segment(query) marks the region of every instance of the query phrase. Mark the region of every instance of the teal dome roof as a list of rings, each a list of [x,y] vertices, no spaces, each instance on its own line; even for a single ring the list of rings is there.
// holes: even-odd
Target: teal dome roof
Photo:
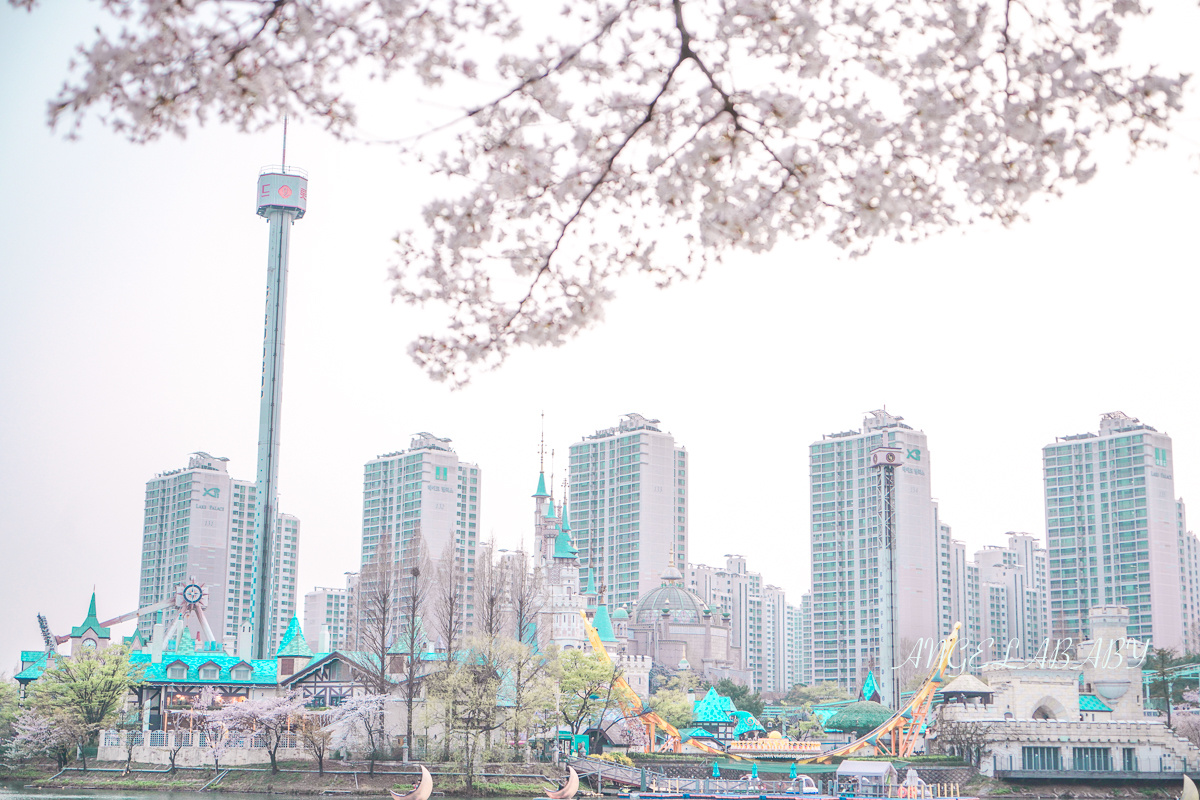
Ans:
[[[629,620],[629,614],[624,608],[618,607],[611,615],[611,619],[615,621],[620,620]]]

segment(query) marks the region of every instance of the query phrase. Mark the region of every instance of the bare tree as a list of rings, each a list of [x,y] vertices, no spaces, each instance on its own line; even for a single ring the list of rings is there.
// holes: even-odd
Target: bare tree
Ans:
[[[460,647],[465,628],[464,614],[465,610],[464,584],[462,567],[457,560],[457,551],[452,543],[448,543],[441,556],[437,568],[437,581],[433,589],[436,630],[440,643],[445,649],[448,662],[453,659],[455,653]]]
[[[543,606],[540,582],[537,574],[529,569],[527,553],[521,551],[510,561],[511,573],[507,576],[508,598],[512,616],[512,630],[518,646],[512,660],[513,695],[512,732],[514,747],[519,747],[523,732],[527,741],[530,728],[541,706],[545,677],[557,675],[557,660],[538,653],[536,620]],[[525,754],[530,754],[526,745]]]
[[[323,775],[324,759],[331,745],[334,735],[329,712],[325,711],[305,710],[301,716],[298,730],[303,746],[317,759],[319,774]]]
[[[358,585],[358,626],[357,644],[360,651],[367,654],[367,658],[356,666],[356,676],[371,694],[386,694],[392,687],[392,682],[388,676],[389,668],[388,652],[392,645],[399,615],[400,585],[393,557],[393,539],[390,533],[382,533],[369,561],[363,564]]]
[[[542,609],[542,596],[540,582],[537,575],[529,569],[527,554],[522,550],[513,562],[513,573],[509,578],[510,594],[515,638],[520,642],[532,645],[536,630],[536,620]]]
[[[440,645],[444,648],[446,663],[443,672],[450,673],[457,659],[457,653],[461,646],[465,627],[464,617],[465,613],[464,583],[461,566],[456,559],[457,551],[451,541],[444,550],[438,564],[436,584],[433,588],[436,629]],[[444,736],[443,759],[450,760],[450,736]],[[447,694],[451,705],[447,713],[450,719],[456,715],[454,693]]]
[[[403,761],[408,761],[411,756],[411,747],[413,739],[413,722],[415,701],[420,693],[420,681],[422,677],[422,657],[426,644],[426,636],[421,624],[421,618],[426,606],[432,568],[425,553],[424,542],[418,531],[413,541],[412,552],[409,559],[411,563],[406,566],[400,608],[401,625],[394,649],[400,651],[405,678],[402,687],[406,712],[406,729],[402,752]]]
[[[505,626],[504,621],[506,601],[506,589],[503,571],[494,562],[494,540],[489,540],[481,544],[476,560],[475,573],[475,608],[478,632],[482,636],[494,639],[500,636]]]
[[[939,713],[937,725],[937,740],[939,749],[944,753],[957,755],[978,769],[989,750],[992,739],[993,725],[979,721],[957,720],[948,720]]]

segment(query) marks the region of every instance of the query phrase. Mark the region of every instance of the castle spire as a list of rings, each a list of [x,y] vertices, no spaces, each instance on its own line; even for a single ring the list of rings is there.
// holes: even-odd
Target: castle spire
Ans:
[[[546,487],[545,474],[545,448],[544,425],[544,411],[541,415],[542,423],[541,437],[539,447],[539,477],[537,489],[533,497],[537,498],[550,497]]]

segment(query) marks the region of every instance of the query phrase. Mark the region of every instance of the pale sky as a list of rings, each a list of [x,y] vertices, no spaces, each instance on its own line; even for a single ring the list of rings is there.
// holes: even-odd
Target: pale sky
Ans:
[[[1119,143],[1108,148],[1094,182],[1028,208],[1032,220],[1007,230],[984,225],[911,246],[884,246],[856,262],[821,244],[788,245],[764,256],[737,254],[700,282],[659,292],[634,279],[621,286],[604,322],[558,350],[525,351],[457,393],[432,383],[406,358],[407,343],[426,327],[413,309],[390,302],[386,276],[392,234],[419,223],[418,209],[440,186],[383,146],[337,143],[309,124],[290,128],[288,160],[310,171],[309,214],[293,228],[282,432],[281,509],[301,517],[299,589],[342,584],[344,572],[358,568],[363,463],[379,454],[405,448],[418,430],[450,438],[459,455],[483,468],[482,531],[507,548],[529,538],[541,411],[561,482],[568,445],[634,411],[659,420],[690,452],[690,548],[693,561],[715,564],[734,551],[796,601],[809,584],[807,445],[827,433],[858,428],[866,411],[884,406],[928,434],[933,491],[955,535],[977,549],[1015,529],[1045,536],[1039,449],[1057,436],[1097,430],[1100,413],[1120,409],[1173,436],[1177,495],[1200,505],[1200,417],[1196,410],[1200,107],[1193,92],[1167,149],[1128,161]],[[20,649],[39,649],[38,612],[61,634],[81,621],[94,585],[102,619],[135,609],[145,482],[159,472],[182,467],[195,449],[228,457],[233,476],[254,479],[267,240],[252,200],[259,166],[279,161],[279,131],[248,136],[211,124],[188,137],[135,147],[93,123],[72,143],[44,126],[45,103],[62,81],[72,46],[86,39],[93,20],[87,3],[54,2],[30,15],[0,5],[0,604],[0,672],[12,672]],[[1200,25],[1196,4],[1176,4],[1136,45],[1161,63],[1196,73],[1200,60],[1190,39]],[[411,112],[402,85],[375,92],[397,115]],[[390,137],[388,113],[372,113],[370,136]]]

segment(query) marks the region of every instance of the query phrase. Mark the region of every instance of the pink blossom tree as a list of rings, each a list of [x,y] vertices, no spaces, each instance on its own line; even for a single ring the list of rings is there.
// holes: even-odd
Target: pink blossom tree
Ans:
[[[642,273],[661,286],[699,276],[733,250],[762,252],[786,238],[823,237],[856,256],[881,239],[908,241],[979,220],[1017,221],[1029,201],[1089,180],[1095,172],[1094,143],[1107,132],[1122,135],[1133,150],[1156,142],[1180,106],[1185,76],[1134,66],[1122,47],[1125,29],[1150,13],[1140,0],[810,0],[599,0],[564,4],[560,12],[536,2],[425,0],[200,0],[104,0],[100,7],[117,21],[81,48],[77,67],[49,108],[50,121],[76,128],[92,109],[112,128],[139,143],[213,119],[256,130],[290,115],[314,119],[338,136],[356,136],[351,74],[385,79],[405,72],[439,93],[438,104],[460,97],[435,136],[410,136],[400,147],[446,178],[446,193],[426,203],[423,224],[401,232],[393,272],[395,297],[445,310],[445,330],[418,337],[409,354],[435,378],[462,383],[475,368],[498,365],[516,346],[560,343],[599,319],[622,274]],[[38,0],[8,0],[31,10]]]
[[[356,696],[348,699],[330,710],[330,725],[340,732],[340,740],[364,752],[369,762],[369,774],[374,775],[375,763],[381,752],[388,743],[388,735],[386,726],[385,707],[390,695],[377,693]]]
[[[20,760],[42,757],[49,757],[55,760],[60,770],[65,768],[80,739],[81,733],[79,726],[70,720],[42,714],[32,710],[27,710],[19,716],[13,725],[13,737],[6,746],[6,753],[9,757]]]
[[[257,737],[269,755],[272,773],[278,773],[277,752],[290,733],[298,732],[304,705],[297,692],[290,692],[281,696],[228,704],[218,712],[228,729],[251,737]]]

